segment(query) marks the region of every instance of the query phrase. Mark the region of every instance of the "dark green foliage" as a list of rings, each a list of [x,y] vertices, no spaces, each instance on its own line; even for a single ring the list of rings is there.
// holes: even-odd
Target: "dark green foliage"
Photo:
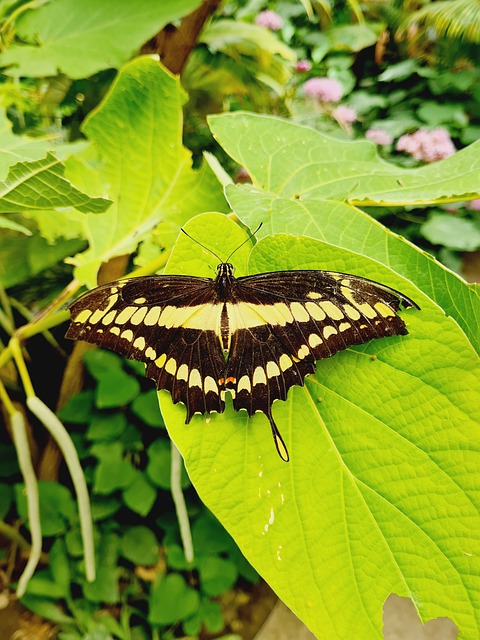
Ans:
[[[259,578],[242,555],[231,537],[199,501],[184,469],[182,477],[192,529],[195,558],[192,564],[185,559],[170,491],[170,443],[164,430],[155,392],[150,390],[140,371],[138,379],[127,363],[113,354],[99,350],[86,353],[85,359],[93,387],[74,396],[61,411],[60,416],[70,427],[72,437],[82,457],[86,475],[91,485],[97,576],[93,583],[86,582],[83,571],[83,551],[75,503],[70,488],[54,482],[40,482],[41,522],[49,554],[49,566],[34,574],[23,603],[40,615],[62,626],[62,640],[80,640],[88,632],[99,638],[128,638],[125,625],[134,624],[137,630],[131,637],[152,638],[152,629],[183,628],[183,633],[195,636],[204,628],[216,633],[224,627],[221,606],[213,599],[234,586],[240,576],[252,583]],[[113,374],[117,380],[129,378],[137,390],[134,401],[125,402],[125,387],[117,388],[118,400],[112,400],[115,409],[98,407],[98,387]],[[6,485],[0,485],[0,514],[5,515],[11,508],[14,494],[19,516],[26,517],[26,501],[21,484],[15,486],[15,493]],[[98,612],[106,605],[123,607],[121,619]],[[144,581],[135,574],[135,567],[145,567],[152,580]]]

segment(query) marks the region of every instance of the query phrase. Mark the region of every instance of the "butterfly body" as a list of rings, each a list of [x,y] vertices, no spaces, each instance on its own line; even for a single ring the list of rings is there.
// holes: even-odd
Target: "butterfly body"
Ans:
[[[272,417],[272,404],[276,399],[285,400],[291,386],[304,384],[305,377],[315,371],[316,360],[332,356],[338,351],[377,338],[408,333],[404,322],[397,314],[400,306],[419,308],[414,302],[399,292],[384,285],[354,275],[325,271],[280,271],[235,278],[233,265],[227,262],[218,265],[215,279],[185,276],[149,276],[122,280],[101,286],[83,295],[70,305],[72,321],[67,338],[86,340],[117,352],[128,358],[145,362],[147,376],[155,380],[158,389],[168,389],[174,403],[181,402],[187,407],[186,423],[196,414],[225,411],[225,392],[231,393],[235,410],[245,409],[250,416],[260,411],[269,418],[277,450],[283,459],[288,460],[287,450]]]

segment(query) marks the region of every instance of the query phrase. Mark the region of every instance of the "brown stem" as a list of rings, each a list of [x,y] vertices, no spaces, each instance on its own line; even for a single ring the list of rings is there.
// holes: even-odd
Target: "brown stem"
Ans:
[[[170,24],[168,25],[142,47],[142,53],[147,54],[157,53],[160,57],[162,64],[168,68],[173,74],[180,74],[190,53],[195,46],[200,32],[209,16],[213,14],[221,3],[221,0],[205,0],[197,10],[186,16],[182,19],[178,28]]]

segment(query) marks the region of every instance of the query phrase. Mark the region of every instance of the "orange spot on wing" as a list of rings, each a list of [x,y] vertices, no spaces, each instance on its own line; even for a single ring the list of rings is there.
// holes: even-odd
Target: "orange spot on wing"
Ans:
[[[230,383],[233,384],[236,382],[236,378],[234,377],[228,377],[226,380],[226,384]]]

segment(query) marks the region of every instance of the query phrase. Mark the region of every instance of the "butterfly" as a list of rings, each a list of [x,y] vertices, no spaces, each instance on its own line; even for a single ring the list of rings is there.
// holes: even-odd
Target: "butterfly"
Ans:
[[[174,275],[146,276],[120,280],[100,286],[81,296],[70,305],[71,321],[66,338],[91,342],[146,364],[146,375],[155,381],[157,388],[169,391],[174,403],[182,402],[186,408],[186,424],[197,414],[225,411],[225,392],[232,394],[234,410],[246,410],[249,416],[261,411],[269,420],[276,448],[282,460],[289,461],[287,448],[272,416],[272,405],[276,399],[286,400],[288,391],[294,384],[303,386],[305,377],[315,371],[317,360],[329,357],[341,350],[378,338],[408,334],[404,321],[397,313],[401,307],[420,309],[415,302],[400,292],[380,283],[351,274],[317,270],[295,270],[270,272],[235,278],[233,265],[229,261],[218,264],[215,278]]]

